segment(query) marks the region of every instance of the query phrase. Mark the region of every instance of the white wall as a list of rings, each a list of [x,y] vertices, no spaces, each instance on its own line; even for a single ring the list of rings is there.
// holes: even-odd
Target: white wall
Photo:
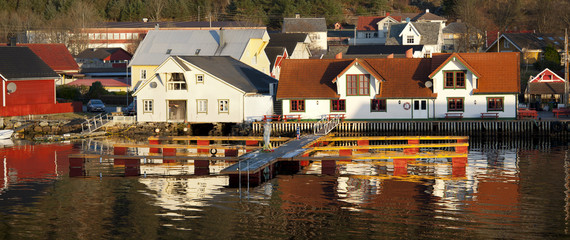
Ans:
[[[258,121],[263,119],[263,115],[273,115],[273,97],[268,95],[246,95],[244,99],[244,103],[245,121]]]

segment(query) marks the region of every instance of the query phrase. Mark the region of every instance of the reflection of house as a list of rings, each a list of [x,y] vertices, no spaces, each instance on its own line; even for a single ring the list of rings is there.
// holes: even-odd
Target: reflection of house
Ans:
[[[74,103],[56,103],[55,84],[61,77],[55,72],[43,61],[27,47],[0,47],[0,75],[2,82],[0,89],[2,96],[0,99],[0,116],[15,116],[72,112],[74,111]],[[80,105],[75,110],[81,109]]]
[[[282,29],[282,33],[304,33],[308,34],[310,41],[309,48],[311,51],[312,55],[320,55],[326,53],[327,49],[327,29],[326,22],[324,18],[300,18],[297,14],[296,18],[284,18]]]
[[[91,87],[94,82],[100,82],[105,89],[110,92],[120,92],[118,91],[126,92],[130,86],[127,84],[117,80],[113,79],[79,79],[72,82],[67,84],[67,85],[78,86],[83,86],[88,88]]]
[[[89,68],[120,68],[125,69],[128,61],[131,61],[132,55],[126,51],[121,48],[91,48],[85,50],[77,55],[75,59],[82,69]]]
[[[455,53],[453,54],[436,54],[431,58],[356,59],[319,59],[299,60],[287,59],[283,62],[276,99],[283,100],[283,114],[299,114],[306,119],[319,119],[326,114],[345,114],[347,119],[432,119],[443,118],[450,113],[461,113],[464,118],[480,118],[482,113],[497,113],[499,118],[514,118],[516,114],[517,95],[520,91],[518,53]]]
[[[558,102],[560,103],[562,101],[565,90],[565,85],[566,83],[564,79],[549,69],[547,68],[535,76],[531,76],[528,83],[527,88],[525,92],[525,101],[531,105],[531,107],[539,109],[543,107],[551,101]],[[542,103],[542,105],[535,105],[538,103]]]
[[[269,34],[270,40],[265,50],[270,62],[271,70],[271,76],[278,79],[282,59],[290,58],[293,59],[307,59],[311,57],[311,53],[308,46],[310,42],[307,34],[301,33],[273,33]]]
[[[490,46],[487,50],[487,52],[519,52],[521,55],[521,64],[530,65],[534,64],[536,62],[541,60],[543,56],[543,49],[548,46],[553,46],[560,54],[563,59],[564,43],[564,37],[551,34],[529,33],[504,33],[494,42]]]
[[[424,50],[423,55],[430,57],[432,53],[440,53],[443,45],[442,29],[441,24],[430,22],[406,22],[408,23],[391,24],[386,42],[386,45],[424,45]]]
[[[217,30],[150,30],[135,53],[130,64],[132,68],[132,82],[135,87],[142,82],[153,77],[156,67],[163,63],[165,59],[172,55],[203,56],[230,56],[256,69],[269,75],[270,71],[269,60],[264,50],[269,41],[269,35],[265,29],[221,29]]]
[[[79,72],[79,68],[73,57],[67,48],[64,44],[17,44],[17,46],[25,46],[29,48],[39,57],[51,68],[61,77],[61,81],[57,81],[56,84],[64,84],[72,80],[73,80],[73,76]]]
[[[214,123],[223,122],[234,123],[261,119],[265,115],[273,113],[273,91],[270,90],[277,81],[265,74],[239,61],[227,56],[204,57],[200,56],[170,56],[156,69],[156,73],[143,83],[134,94],[137,98],[137,121],[148,122],[184,122]]]

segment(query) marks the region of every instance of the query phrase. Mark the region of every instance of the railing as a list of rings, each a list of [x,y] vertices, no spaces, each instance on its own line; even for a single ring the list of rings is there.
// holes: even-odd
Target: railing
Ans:
[[[331,117],[330,115],[323,115],[321,119],[314,125],[314,134],[317,135],[325,135],[329,133],[336,127],[341,123],[342,117],[340,116],[335,116]]]
[[[86,122],[82,123],[82,133],[91,133],[97,130],[102,127],[109,122],[112,121],[112,117],[107,113],[102,113],[90,119],[87,119]]]

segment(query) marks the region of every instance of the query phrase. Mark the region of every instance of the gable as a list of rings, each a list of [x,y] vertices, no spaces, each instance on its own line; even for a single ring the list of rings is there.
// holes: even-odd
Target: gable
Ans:
[[[551,82],[565,82],[565,79],[561,77],[555,73],[550,70],[551,69],[546,68],[529,81],[529,83]]]

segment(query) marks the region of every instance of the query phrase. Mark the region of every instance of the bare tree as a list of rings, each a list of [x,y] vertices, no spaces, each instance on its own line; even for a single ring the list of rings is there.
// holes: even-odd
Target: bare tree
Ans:
[[[162,13],[162,12],[166,6],[167,2],[167,0],[149,0],[151,1],[147,1],[148,11],[151,15],[152,13],[151,19],[157,22],[160,21]]]
[[[485,44],[484,31],[488,25],[486,15],[482,8],[481,9],[482,0],[465,0],[461,1],[458,1],[453,10],[459,20],[460,18],[464,24],[463,32],[460,37],[457,51],[462,52],[479,52]]]
[[[523,4],[521,0],[493,0],[489,9],[489,15],[494,22],[497,27],[499,27],[499,31],[503,32],[508,30],[515,26],[523,20],[525,12],[524,11]],[[537,1],[542,3],[542,1]]]

